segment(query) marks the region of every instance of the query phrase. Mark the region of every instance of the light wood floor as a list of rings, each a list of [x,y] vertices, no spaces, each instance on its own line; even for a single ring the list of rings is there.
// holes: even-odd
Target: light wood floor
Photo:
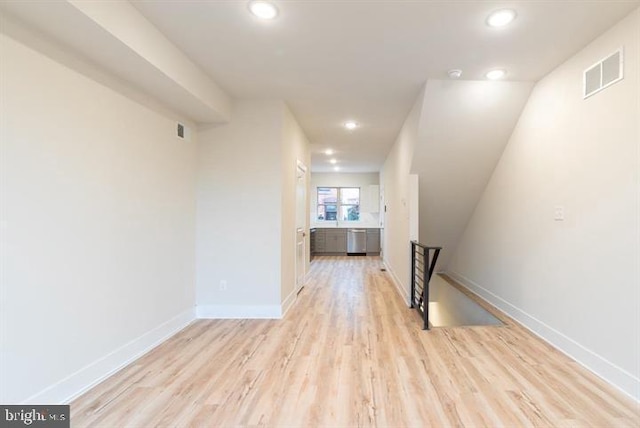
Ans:
[[[131,365],[71,403],[72,427],[125,427],[187,426],[216,427],[247,426],[302,427],[391,426],[439,427],[592,426],[597,427],[640,426],[640,408],[635,403],[500,313],[505,327],[441,328],[422,332],[417,313],[406,307],[376,257],[320,257],[313,261],[309,282],[284,320],[200,320]]]

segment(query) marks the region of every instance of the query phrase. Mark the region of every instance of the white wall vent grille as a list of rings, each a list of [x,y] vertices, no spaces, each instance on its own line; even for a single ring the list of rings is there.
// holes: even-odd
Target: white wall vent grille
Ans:
[[[180,139],[187,140],[185,141],[189,141],[191,140],[190,129],[183,124],[181,123],[177,123],[176,132],[176,136]]]
[[[591,96],[613,84],[623,79],[624,75],[623,48],[620,49],[588,68],[584,73],[584,78],[583,93],[585,99]]]

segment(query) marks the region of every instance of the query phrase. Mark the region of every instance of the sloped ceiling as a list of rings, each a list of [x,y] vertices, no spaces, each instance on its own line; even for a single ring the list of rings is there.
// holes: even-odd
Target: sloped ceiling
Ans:
[[[426,79],[445,79],[450,68],[462,68],[462,80],[480,80],[491,68],[506,68],[508,81],[536,81],[637,7],[640,0],[577,1],[573,0],[541,1],[365,1],[271,0],[279,8],[279,18],[265,23],[248,13],[248,0],[192,1],[166,0],[98,1],[76,0],[0,0],[0,20],[7,11],[52,39],[196,122],[215,123],[229,120],[232,99],[282,99],[287,103],[312,143],[312,171],[334,171],[323,150],[332,147],[341,172],[378,172],[418,94]],[[490,12],[507,7],[515,9],[519,17],[507,28],[489,28],[485,22]],[[341,125],[348,119],[356,119],[362,126],[355,132],[347,132]]]
[[[427,79],[445,79],[450,68],[462,68],[464,80],[480,80],[488,70],[499,67],[508,70],[508,81],[537,81],[639,5],[638,0],[507,0],[388,0],[270,0],[280,9],[278,18],[270,22],[258,21],[248,13],[248,0],[228,0],[222,1],[132,0],[133,5],[152,23],[233,97],[244,99],[252,98],[285,99],[312,144],[312,172],[331,172],[333,168],[323,150],[332,147],[342,172],[369,172],[378,171],[395,140],[417,95]],[[508,28],[489,28],[485,22],[490,12],[507,7],[515,9],[519,16]],[[362,124],[356,132],[348,132],[340,125],[350,118]]]
[[[425,79],[426,84],[412,171],[420,177],[420,241],[445,247],[439,267],[445,267],[509,138],[534,82],[640,4],[639,0],[527,2],[359,2],[277,1],[282,16],[272,23],[258,22],[247,13],[247,1],[188,1],[86,2],[75,0],[0,1],[0,12],[9,12],[87,58],[199,122],[217,122],[229,120],[231,97],[285,99],[312,142],[312,171],[326,171],[333,167],[321,150],[332,146],[343,172],[378,171]],[[507,5],[517,10],[518,18],[508,29],[494,30],[484,25],[488,12]],[[507,68],[509,81],[439,80],[451,67],[462,67],[464,79],[481,79],[485,71],[496,66]],[[341,125],[345,119],[357,119],[363,126],[355,132],[346,132]]]
[[[206,123],[217,123],[226,122],[230,119],[231,99],[217,84],[147,20],[127,1],[99,2],[47,0],[21,1],[0,2],[0,28],[5,32],[11,33],[14,29],[6,17],[20,20],[61,45],[122,80],[129,83],[195,122]],[[23,37],[14,32],[12,36]]]
[[[411,173],[419,175],[419,230],[420,242],[430,245],[443,247],[438,264],[439,269],[445,268],[506,145],[532,89],[533,82],[508,82],[429,80],[426,84],[419,127],[419,137],[414,152]]]

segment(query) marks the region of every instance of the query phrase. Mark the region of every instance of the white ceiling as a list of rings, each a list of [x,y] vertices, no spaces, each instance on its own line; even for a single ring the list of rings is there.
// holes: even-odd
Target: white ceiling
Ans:
[[[321,151],[328,147],[337,149],[336,156],[343,171],[357,172],[378,171],[423,83],[430,78],[443,79],[450,68],[462,68],[464,79],[482,79],[485,72],[495,66],[508,69],[508,80],[535,82],[639,5],[638,1],[463,1],[319,1],[273,1],[281,12],[275,21],[263,22],[249,15],[246,1],[152,1],[134,0],[132,4],[234,98],[284,98],[312,142],[312,171],[328,171],[332,168]],[[518,17],[507,29],[492,29],[484,24],[490,11],[509,6],[517,11]],[[363,125],[357,131],[347,132],[340,126],[346,119],[355,119]]]
[[[333,167],[322,151],[329,147],[334,149],[342,172],[367,172],[378,171],[426,79],[444,79],[450,68],[462,68],[464,81],[482,79],[487,70],[498,66],[509,70],[507,80],[532,82],[539,79],[638,6],[640,0],[579,1],[575,0],[496,2],[492,1],[316,0],[273,0],[281,13],[275,21],[263,22],[250,15],[245,0],[133,0],[132,4],[172,42],[205,72],[222,89],[235,98],[277,98],[287,102],[312,143],[312,171],[331,171]],[[169,69],[150,66],[150,51],[143,52],[126,45],[126,40],[113,34],[84,13],[81,0],[0,1],[0,11],[7,10],[101,66],[196,120],[210,116],[211,107],[192,102],[194,94],[179,87],[181,79],[164,75]],[[491,11],[505,7],[516,9],[519,17],[506,29],[491,29],[484,22]],[[135,27],[133,38],[157,42],[148,29]],[[349,118],[358,121],[362,126],[352,133],[340,126]],[[131,16],[123,5],[116,14],[124,18]],[[122,31],[131,33],[126,24],[116,21]]]
[[[0,30],[5,33],[56,60],[91,78],[117,90],[123,90],[127,95],[140,101],[149,96],[169,108],[174,119],[187,119],[202,123],[221,123],[229,120],[231,101],[226,93],[218,87],[212,79],[197,66],[129,3],[125,1],[39,0],[21,1],[0,1]],[[176,118],[175,113],[182,115]]]

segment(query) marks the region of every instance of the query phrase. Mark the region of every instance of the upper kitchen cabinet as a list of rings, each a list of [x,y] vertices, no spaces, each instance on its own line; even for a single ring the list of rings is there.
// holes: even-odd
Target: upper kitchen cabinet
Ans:
[[[361,211],[365,212],[374,213],[378,213],[380,205],[379,200],[380,189],[379,185],[369,185],[364,188],[360,190],[363,192],[363,196],[361,203]]]

